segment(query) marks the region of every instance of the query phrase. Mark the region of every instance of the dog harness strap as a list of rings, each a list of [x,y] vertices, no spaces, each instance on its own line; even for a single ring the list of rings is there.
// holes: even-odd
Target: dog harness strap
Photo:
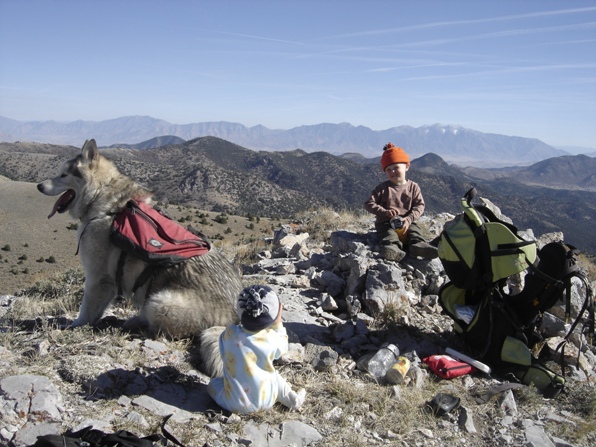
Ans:
[[[124,265],[125,265],[127,257],[127,251],[122,250],[118,261],[116,273],[116,282],[118,289],[118,296],[123,298],[123,283],[122,281]],[[143,286],[147,281],[153,277],[155,269],[151,266],[147,266],[139,276],[135,282],[133,287],[132,294],[134,295],[137,289]],[[145,296],[149,295],[149,292],[151,287],[150,285]]]
[[[118,261],[116,275],[116,283],[118,287],[118,295],[119,297],[123,297],[123,291],[122,282],[123,270],[127,255],[127,253],[123,250],[122,250]]]
[[[77,245],[77,249],[75,253],[75,256],[78,255],[81,242],[84,234],[89,224],[94,220],[98,219],[100,217],[95,217],[91,219],[85,224],[85,226],[81,232]]]
[[[151,266],[147,266],[143,271],[136,281],[133,288],[133,294],[135,293],[137,289],[144,285],[148,280],[153,278],[154,272],[155,269]],[[150,292],[151,285],[150,284],[147,290],[146,295],[147,296],[148,296]]]

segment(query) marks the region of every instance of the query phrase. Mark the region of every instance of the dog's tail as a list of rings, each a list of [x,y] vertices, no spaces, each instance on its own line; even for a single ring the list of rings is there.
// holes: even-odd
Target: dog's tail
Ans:
[[[219,337],[226,328],[223,326],[213,326],[201,332],[200,339],[200,354],[203,367],[203,371],[211,377],[223,377],[223,361],[222,361],[219,349]]]

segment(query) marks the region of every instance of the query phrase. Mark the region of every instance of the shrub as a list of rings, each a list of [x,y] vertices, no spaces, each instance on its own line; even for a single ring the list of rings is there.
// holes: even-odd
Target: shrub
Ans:
[[[223,224],[227,224],[228,222],[228,217],[226,214],[222,213],[220,215],[216,216],[214,220],[218,223]]]

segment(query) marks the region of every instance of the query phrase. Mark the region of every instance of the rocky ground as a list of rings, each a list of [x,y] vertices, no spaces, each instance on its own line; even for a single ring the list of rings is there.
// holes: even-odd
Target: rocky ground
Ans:
[[[442,313],[437,298],[438,289],[446,280],[439,260],[428,261],[407,257],[399,263],[381,260],[369,222],[368,227],[339,229],[329,232],[325,240],[315,240],[302,223],[280,228],[252,262],[242,262],[244,284],[267,283],[276,290],[284,305],[284,323],[290,336],[290,351],[278,364],[279,370],[295,388],[306,388],[307,399],[300,412],[290,412],[278,404],[270,411],[242,417],[222,411],[205,393],[209,378],[202,374],[194,343],[188,340],[151,339],[121,331],[122,322],[133,310],[118,302],[97,328],[65,329],[76,315],[84,278],[78,270],[71,270],[54,279],[40,282],[16,295],[2,295],[0,327],[0,445],[25,446],[33,444],[38,436],[92,427],[110,434],[122,429],[141,436],[159,434],[167,445],[174,445],[172,438],[187,446],[347,446],[380,445],[412,446],[475,445],[587,446],[596,444],[595,385],[596,350],[584,344],[568,352],[567,388],[556,399],[544,399],[533,387],[521,386],[510,378],[478,372],[449,380],[440,379],[421,362],[428,355],[443,354],[447,346],[466,353],[466,347],[454,331],[452,321]],[[405,382],[397,386],[371,376],[363,368],[366,359],[384,343],[394,343],[412,364]],[[441,392],[460,399],[460,406],[441,416],[429,410],[429,402]],[[554,308],[543,329],[552,342],[542,349],[551,349],[566,329]],[[429,234],[438,234],[448,215],[425,220]]]

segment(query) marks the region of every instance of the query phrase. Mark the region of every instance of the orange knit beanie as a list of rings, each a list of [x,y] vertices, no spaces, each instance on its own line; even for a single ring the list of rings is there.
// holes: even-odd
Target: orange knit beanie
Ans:
[[[383,150],[383,154],[381,158],[381,165],[384,172],[386,167],[392,164],[399,163],[405,163],[409,165],[410,161],[409,157],[405,151],[401,148],[395,146],[390,142],[384,146]]]

